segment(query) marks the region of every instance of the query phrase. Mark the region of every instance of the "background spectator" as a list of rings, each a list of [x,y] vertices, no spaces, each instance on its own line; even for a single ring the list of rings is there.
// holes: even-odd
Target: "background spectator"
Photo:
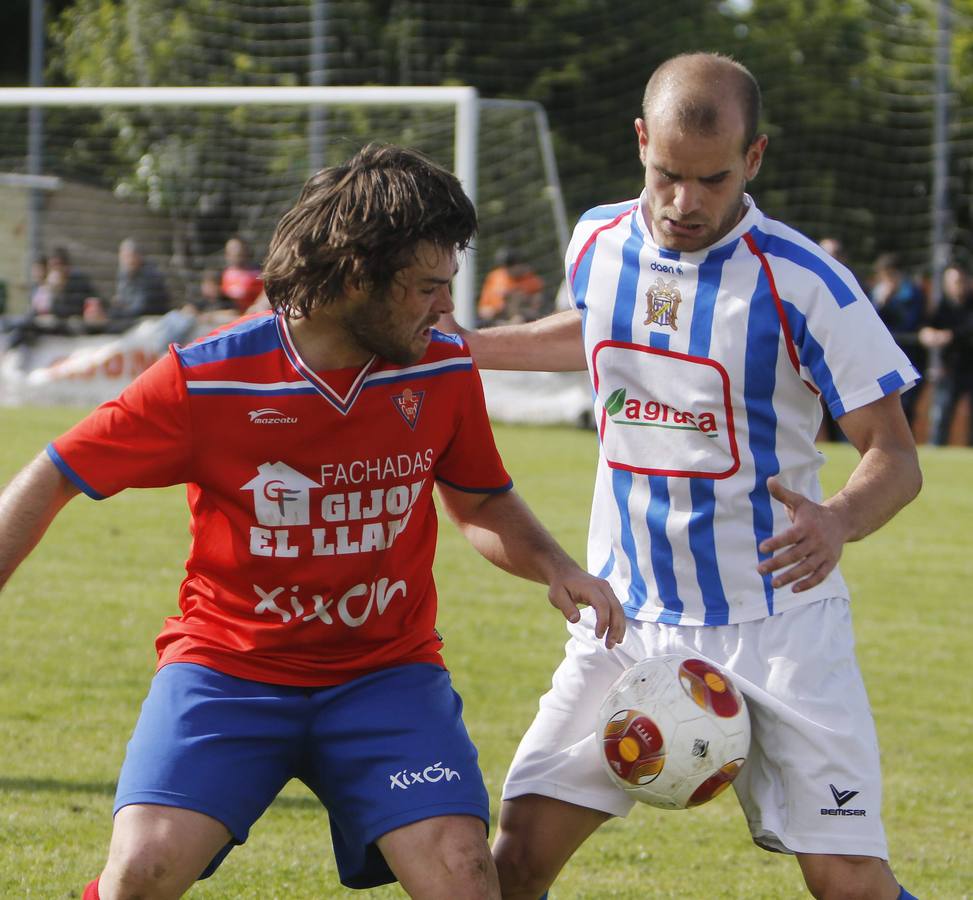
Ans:
[[[822,399],[823,419],[816,440],[821,441],[847,442],[847,439],[826,405]],[[845,266],[850,268],[844,246],[840,239],[832,236],[825,236],[818,243],[819,247],[835,260]]]
[[[37,330],[33,324],[37,318],[50,318],[52,310],[52,300],[50,288],[47,283],[47,256],[39,256],[31,263],[30,281],[29,307],[26,314],[4,316],[0,317],[0,332],[4,333],[0,345],[0,352],[26,343]]]
[[[538,318],[542,311],[544,282],[517,251],[503,247],[497,254],[495,260],[496,266],[485,277],[477,306],[477,314],[481,323],[522,322]]]
[[[108,316],[113,325],[127,327],[143,316],[154,315],[164,315],[170,308],[169,297],[162,274],[152,262],[146,259],[139,243],[134,238],[127,238],[119,244],[118,259],[118,269],[115,294],[108,312]]]
[[[51,300],[51,314],[57,319],[62,321],[74,317],[82,317],[86,301],[99,299],[91,281],[87,275],[72,265],[68,250],[63,247],[56,247],[48,257],[46,284],[50,292]]]
[[[259,266],[254,263],[249,245],[240,236],[234,236],[227,240],[224,250],[225,267],[222,272],[220,285],[222,294],[231,300],[239,313],[245,313],[263,293],[263,284]]]
[[[848,266],[846,254],[842,242],[837,238],[831,236],[822,238],[819,242],[819,246],[832,257],[846,266]]]
[[[210,329],[229,323],[238,317],[238,313],[233,303],[222,295],[220,288],[221,274],[218,270],[205,270],[201,276],[198,290],[195,296],[180,307],[166,313],[161,322],[160,350],[172,343],[183,344]]]
[[[930,316],[928,325],[919,330],[919,341],[923,347],[940,353],[940,367],[935,373],[931,373],[934,384],[930,418],[930,441],[939,446],[948,444],[951,425],[958,403],[965,395],[973,404],[973,288],[968,272],[955,264],[944,269],[942,285],[942,302]],[[963,443],[967,445],[971,443],[969,421]]]
[[[201,274],[198,292],[195,298],[190,301],[190,305],[194,308],[197,313],[208,313],[222,311],[236,311],[236,306],[230,299],[224,296],[221,290],[221,273],[213,269],[208,269]]]
[[[919,343],[918,333],[925,320],[926,297],[920,286],[903,273],[894,254],[886,253],[876,258],[873,269],[874,278],[870,294],[870,299],[895,340],[919,372],[924,374],[927,360],[927,350]],[[919,390],[910,390],[901,395],[907,418],[912,425]]]
[[[46,256],[39,256],[31,263],[30,286],[30,305],[29,316],[50,315],[52,311],[52,299],[50,287],[46,282],[48,273],[48,261]]]
[[[86,305],[100,304],[89,277],[71,266],[69,253],[64,247],[56,247],[48,257],[40,256],[31,263],[31,282],[29,308],[26,314],[2,317],[0,328],[4,336],[0,344],[0,351],[31,343],[36,336],[46,334],[81,334],[81,321]]]

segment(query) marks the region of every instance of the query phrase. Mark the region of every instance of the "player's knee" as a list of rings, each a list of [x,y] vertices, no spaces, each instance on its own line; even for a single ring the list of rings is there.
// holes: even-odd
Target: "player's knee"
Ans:
[[[487,885],[496,884],[495,865],[485,839],[478,840],[468,836],[458,836],[453,839],[444,841],[441,846],[440,855],[441,864],[447,878],[458,886],[466,886],[474,890],[473,896],[489,896],[486,892]]]
[[[113,851],[99,882],[99,893],[103,900],[169,900],[180,897],[184,889],[176,857],[170,847],[149,844],[136,848]]]
[[[504,898],[529,898],[535,900],[543,895],[550,885],[557,873],[550,873],[536,857],[531,854],[529,845],[524,842],[498,837],[494,852],[501,889],[501,893]]]
[[[897,887],[889,869],[884,861],[874,857],[854,856],[832,856],[822,860],[821,864],[804,868],[804,877],[810,893],[818,900],[879,900],[889,896],[894,897]]]
[[[483,878],[493,870],[494,865],[485,841],[478,844],[471,842],[457,842],[453,844],[448,844],[444,849],[442,859],[444,867],[450,872],[475,878]]]

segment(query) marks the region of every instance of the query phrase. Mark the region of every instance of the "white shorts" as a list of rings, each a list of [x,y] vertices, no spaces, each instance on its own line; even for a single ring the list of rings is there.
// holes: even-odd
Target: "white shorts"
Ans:
[[[609,780],[600,760],[595,735],[597,711],[609,687],[624,669],[646,657],[679,652],[700,656],[728,670],[747,699],[753,729],[748,760],[733,784],[756,844],[779,852],[875,856],[887,860],[887,845],[881,818],[881,785],[879,753],[872,715],[856,660],[848,600],[819,600],[763,620],[716,627],[676,626],[630,620],[624,642],[609,652],[593,633],[593,610],[585,610],[579,623],[570,626],[565,658],[554,674],[552,689],[541,698],[538,714],[519,745],[504,786],[503,800],[534,793],[625,817],[635,803]]]

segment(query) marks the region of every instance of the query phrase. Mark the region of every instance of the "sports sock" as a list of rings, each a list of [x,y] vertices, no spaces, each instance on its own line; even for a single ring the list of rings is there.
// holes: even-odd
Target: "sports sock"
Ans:
[[[900,887],[900,892],[898,900],[919,900],[915,896],[908,892],[903,886],[899,885]]]
[[[98,883],[99,879],[96,879],[88,884],[84,889],[81,900],[100,900],[100,897],[98,889]]]

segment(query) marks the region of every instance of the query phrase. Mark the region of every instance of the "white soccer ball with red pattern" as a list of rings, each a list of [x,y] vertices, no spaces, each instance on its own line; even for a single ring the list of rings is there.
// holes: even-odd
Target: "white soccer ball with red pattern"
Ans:
[[[750,739],[750,722],[745,700],[727,673],[703,659],[677,655],[668,655],[645,660],[625,671],[610,689],[600,709],[597,734],[602,750],[602,759],[613,782],[634,799],[659,808],[680,809],[701,805],[725,790],[735,778],[746,760]]]

